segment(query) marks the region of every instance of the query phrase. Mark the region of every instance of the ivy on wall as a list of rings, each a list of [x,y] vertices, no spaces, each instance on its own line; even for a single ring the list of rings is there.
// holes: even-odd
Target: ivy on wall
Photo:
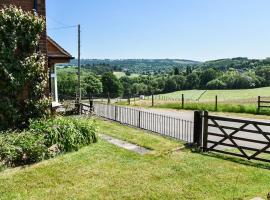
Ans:
[[[38,51],[38,46],[41,35],[45,27],[45,21],[42,17],[34,15],[34,12],[27,12],[14,6],[7,6],[0,10],[0,130],[11,128],[23,128],[27,126],[29,119],[43,117],[48,114],[49,100],[46,96],[46,90],[48,78],[45,70],[46,62],[45,57],[42,53]]]

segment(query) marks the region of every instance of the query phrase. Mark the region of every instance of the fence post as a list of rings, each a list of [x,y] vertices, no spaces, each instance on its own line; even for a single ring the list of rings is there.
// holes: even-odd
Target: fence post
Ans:
[[[208,133],[208,111],[204,111],[204,120],[203,135],[203,151],[207,151],[207,147]]]
[[[93,99],[91,99],[90,102],[90,114],[92,114],[94,110],[93,107]]]
[[[184,109],[184,94],[182,94],[182,109]]]
[[[139,109],[138,118],[138,128],[141,128],[141,111]]]
[[[115,121],[117,121],[117,119],[118,115],[117,117],[118,112],[118,108],[119,107],[115,106],[114,105],[115,114],[114,118],[115,116]]]
[[[128,105],[130,105],[131,104],[130,95],[129,93],[128,98]]]
[[[154,107],[154,95],[152,93],[152,107]]]
[[[218,96],[216,94],[215,99],[215,111],[218,111]]]
[[[259,113],[260,112],[261,104],[261,96],[258,96],[258,105],[257,112]]]
[[[195,111],[194,114],[194,135],[193,142],[196,148],[198,148],[202,147],[202,111]]]

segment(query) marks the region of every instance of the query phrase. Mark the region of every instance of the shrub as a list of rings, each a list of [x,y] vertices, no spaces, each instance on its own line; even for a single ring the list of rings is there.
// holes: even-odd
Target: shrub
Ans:
[[[54,119],[44,120],[39,120],[31,121],[29,130],[22,132],[11,132],[11,131],[3,133],[0,132],[0,167],[1,163],[7,166],[15,166],[31,164],[35,163],[42,160],[57,156],[58,154],[77,150],[82,147],[88,145],[97,141],[96,132],[96,128],[95,123],[88,120],[59,117]]]
[[[4,165],[11,166],[16,166],[35,163],[49,157],[49,152],[47,146],[46,148],[44,137],[40,134],[33,134],[29,132],[5,132],[7,133],[2,133],[0,136],[0,160]]]
[[[44,121],[45,120],[32,121],[30,124],[30,131],[34,133],[44,134],[46,145],[49,147],[53,145],[57,145],[61,152],[69,152],[74,150],[78,150],[81,147],[92,143],[97,141],[95,123],[89,123],[87,125],[85,121],[80,121],[76,119],[60,117],[59,118],[51,119]]]

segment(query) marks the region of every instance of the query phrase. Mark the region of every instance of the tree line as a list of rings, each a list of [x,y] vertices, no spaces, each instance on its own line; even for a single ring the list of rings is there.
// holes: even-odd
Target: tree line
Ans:
[[[95,74],[91,72],[87,73],[85,72],[82,85],[83,89],[83,96],[88,97],[95,97],[95,96],[107,98],[113,98],[122,96],[126,98],[130,96],[146,95],[166,93],[182,90],[203,89],[242,89],[255,88],[267,86],[270,86],[270,65],[266,65],[243,71],[241,71],[234,68],[229,68],[226,70],[221,70],[218,68],[209,67],[211,68],[188,66],[184,70],[176,67],[167,74],[163,74],[141,75],[137,77],[132,77],[127,75],[119,79],[114,75],[112,71],[106,72],[102,74]],[[76,92],[77,79],[77,75],[71,72],[67,73],[60,71],[58,75],[58,84],[60,99],[62,94],[68,96],[74,96]]]

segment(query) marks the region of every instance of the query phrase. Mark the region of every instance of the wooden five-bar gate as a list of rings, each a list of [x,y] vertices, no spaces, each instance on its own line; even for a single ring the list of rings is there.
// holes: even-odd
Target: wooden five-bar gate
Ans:
[[[270,162],[270,123],[261,121],[248,120],[210,115],[206,112],[200,112],[196,111],[195,114],[195,121],[194,123],[197,131],[194,132],[195,143],[205,151],[211,151],[240,157],[245,158],[249,160],[257,160],[261,161]]]

